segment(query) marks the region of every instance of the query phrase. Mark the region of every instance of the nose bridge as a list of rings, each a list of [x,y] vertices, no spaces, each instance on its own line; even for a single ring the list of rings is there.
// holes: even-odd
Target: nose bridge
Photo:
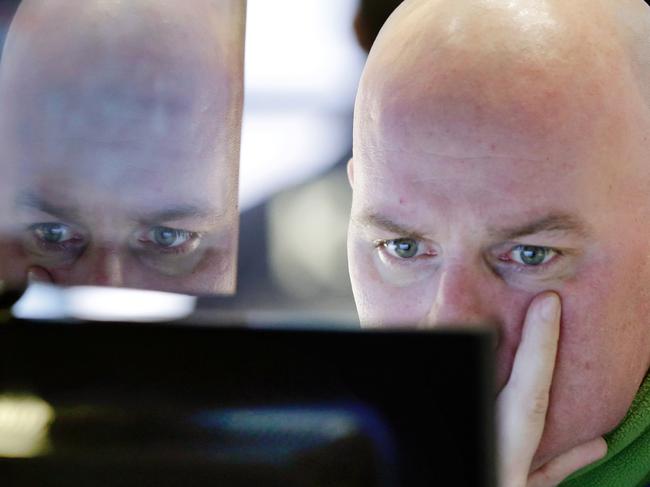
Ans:
[[[86,268],[87,275],[82,276],[83,281],[91,285],[112,286],[122,286],[124,282],[123,278],[124,268],[123,258],[118,247],[109,243],[96,245],[87,257],[88,261]]]
[[[437,284],[427,319],[427,326],[439,324],[474,324],[492,322],[496,318],[494,310],[493,287],[498,284],[493,282],[494,277],[478,263],[467,263],[455,261],[446,265],[440,270]]]

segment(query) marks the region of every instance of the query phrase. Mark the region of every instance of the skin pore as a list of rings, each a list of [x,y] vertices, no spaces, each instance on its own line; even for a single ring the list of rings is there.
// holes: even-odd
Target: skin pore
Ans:
[[[54,282],[65,285],[88,284],[133,287],[201,294],[234,293],[238,227],[237,188],[243,83],[244,0],[199,0],[188,3],[171,0],[141,0],[125,2],[110,0],[72,1],[24,0],[11,26],[3,53],[0,78],[0,138],[3,174],[11,175],[0,182],[4,207],[12,210],[2,216],[2,230],[8,243],[4,246],[2,278],[14,282],[23,282],[29,269]]]
[[[387,22],[372,50],[362,78],[355,108],[354,156],[349,169],[354,194],[349,237],[350,272],[360,319],[365,326],[436,326],[440,324],[491,324],[497,327],[497,378],[500,389],[509,381],[526,314],[535,297],[549,290],[558,294],[562,302],[559,342],[544,433],[532,463],[533,469],[568,450],[610,431],[622,420],[650,366],[650,245],[646,229],[650,216],[650,44],[650,9],[640,0],[563,1],[559,0],[475,0],[463,3],[450,0],[415,0],[405,2]]]

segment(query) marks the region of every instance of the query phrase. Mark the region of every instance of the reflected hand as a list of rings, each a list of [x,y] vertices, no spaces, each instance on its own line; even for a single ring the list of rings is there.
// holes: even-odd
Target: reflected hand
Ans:
[[[534,471],[530,471],[534,455],[538,448],[545,425],[550,390],[556,358],[560,327],[561,307],[559,297],[553,293],[544,293],[533,300],[527,312],[521,338],[509,380],[497,399],[499,434],[499,470],[501,487],[554,487],[573,472],[601,458],[606,454],[607,446],[604,439],[600,437],[577,446],[551,460]]]
[[[48,271],[42,267],[38,266],[32,266],[27,269],[27,279],[29,284],[38,283],[55,283],[52,277]]]

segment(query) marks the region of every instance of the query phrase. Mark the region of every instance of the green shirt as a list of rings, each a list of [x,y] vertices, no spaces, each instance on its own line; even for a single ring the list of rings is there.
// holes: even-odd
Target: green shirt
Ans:
[[[608,446],[608,453],[603,459],[578,471],[559,485],[563,487],[645,487],[650,485],[650,373],[641,386],[626,416],[622,422],[616,429],[605,436]]]

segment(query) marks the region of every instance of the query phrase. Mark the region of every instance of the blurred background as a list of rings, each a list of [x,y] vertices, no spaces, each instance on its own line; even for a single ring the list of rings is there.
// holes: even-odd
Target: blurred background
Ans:
[[[241,221],[238,300],[257,309],[286,309],[354,315],[354,305],[348,274],[346,245],[347,223],[351,201],[351,191],[347,182],[346,165],[352,154],[352,119],[355,93],[367,53],[382,25],[401,0],[281,0],[272,1],[248,0],[246,51],[246,88],[241,159],[240,193]]]

